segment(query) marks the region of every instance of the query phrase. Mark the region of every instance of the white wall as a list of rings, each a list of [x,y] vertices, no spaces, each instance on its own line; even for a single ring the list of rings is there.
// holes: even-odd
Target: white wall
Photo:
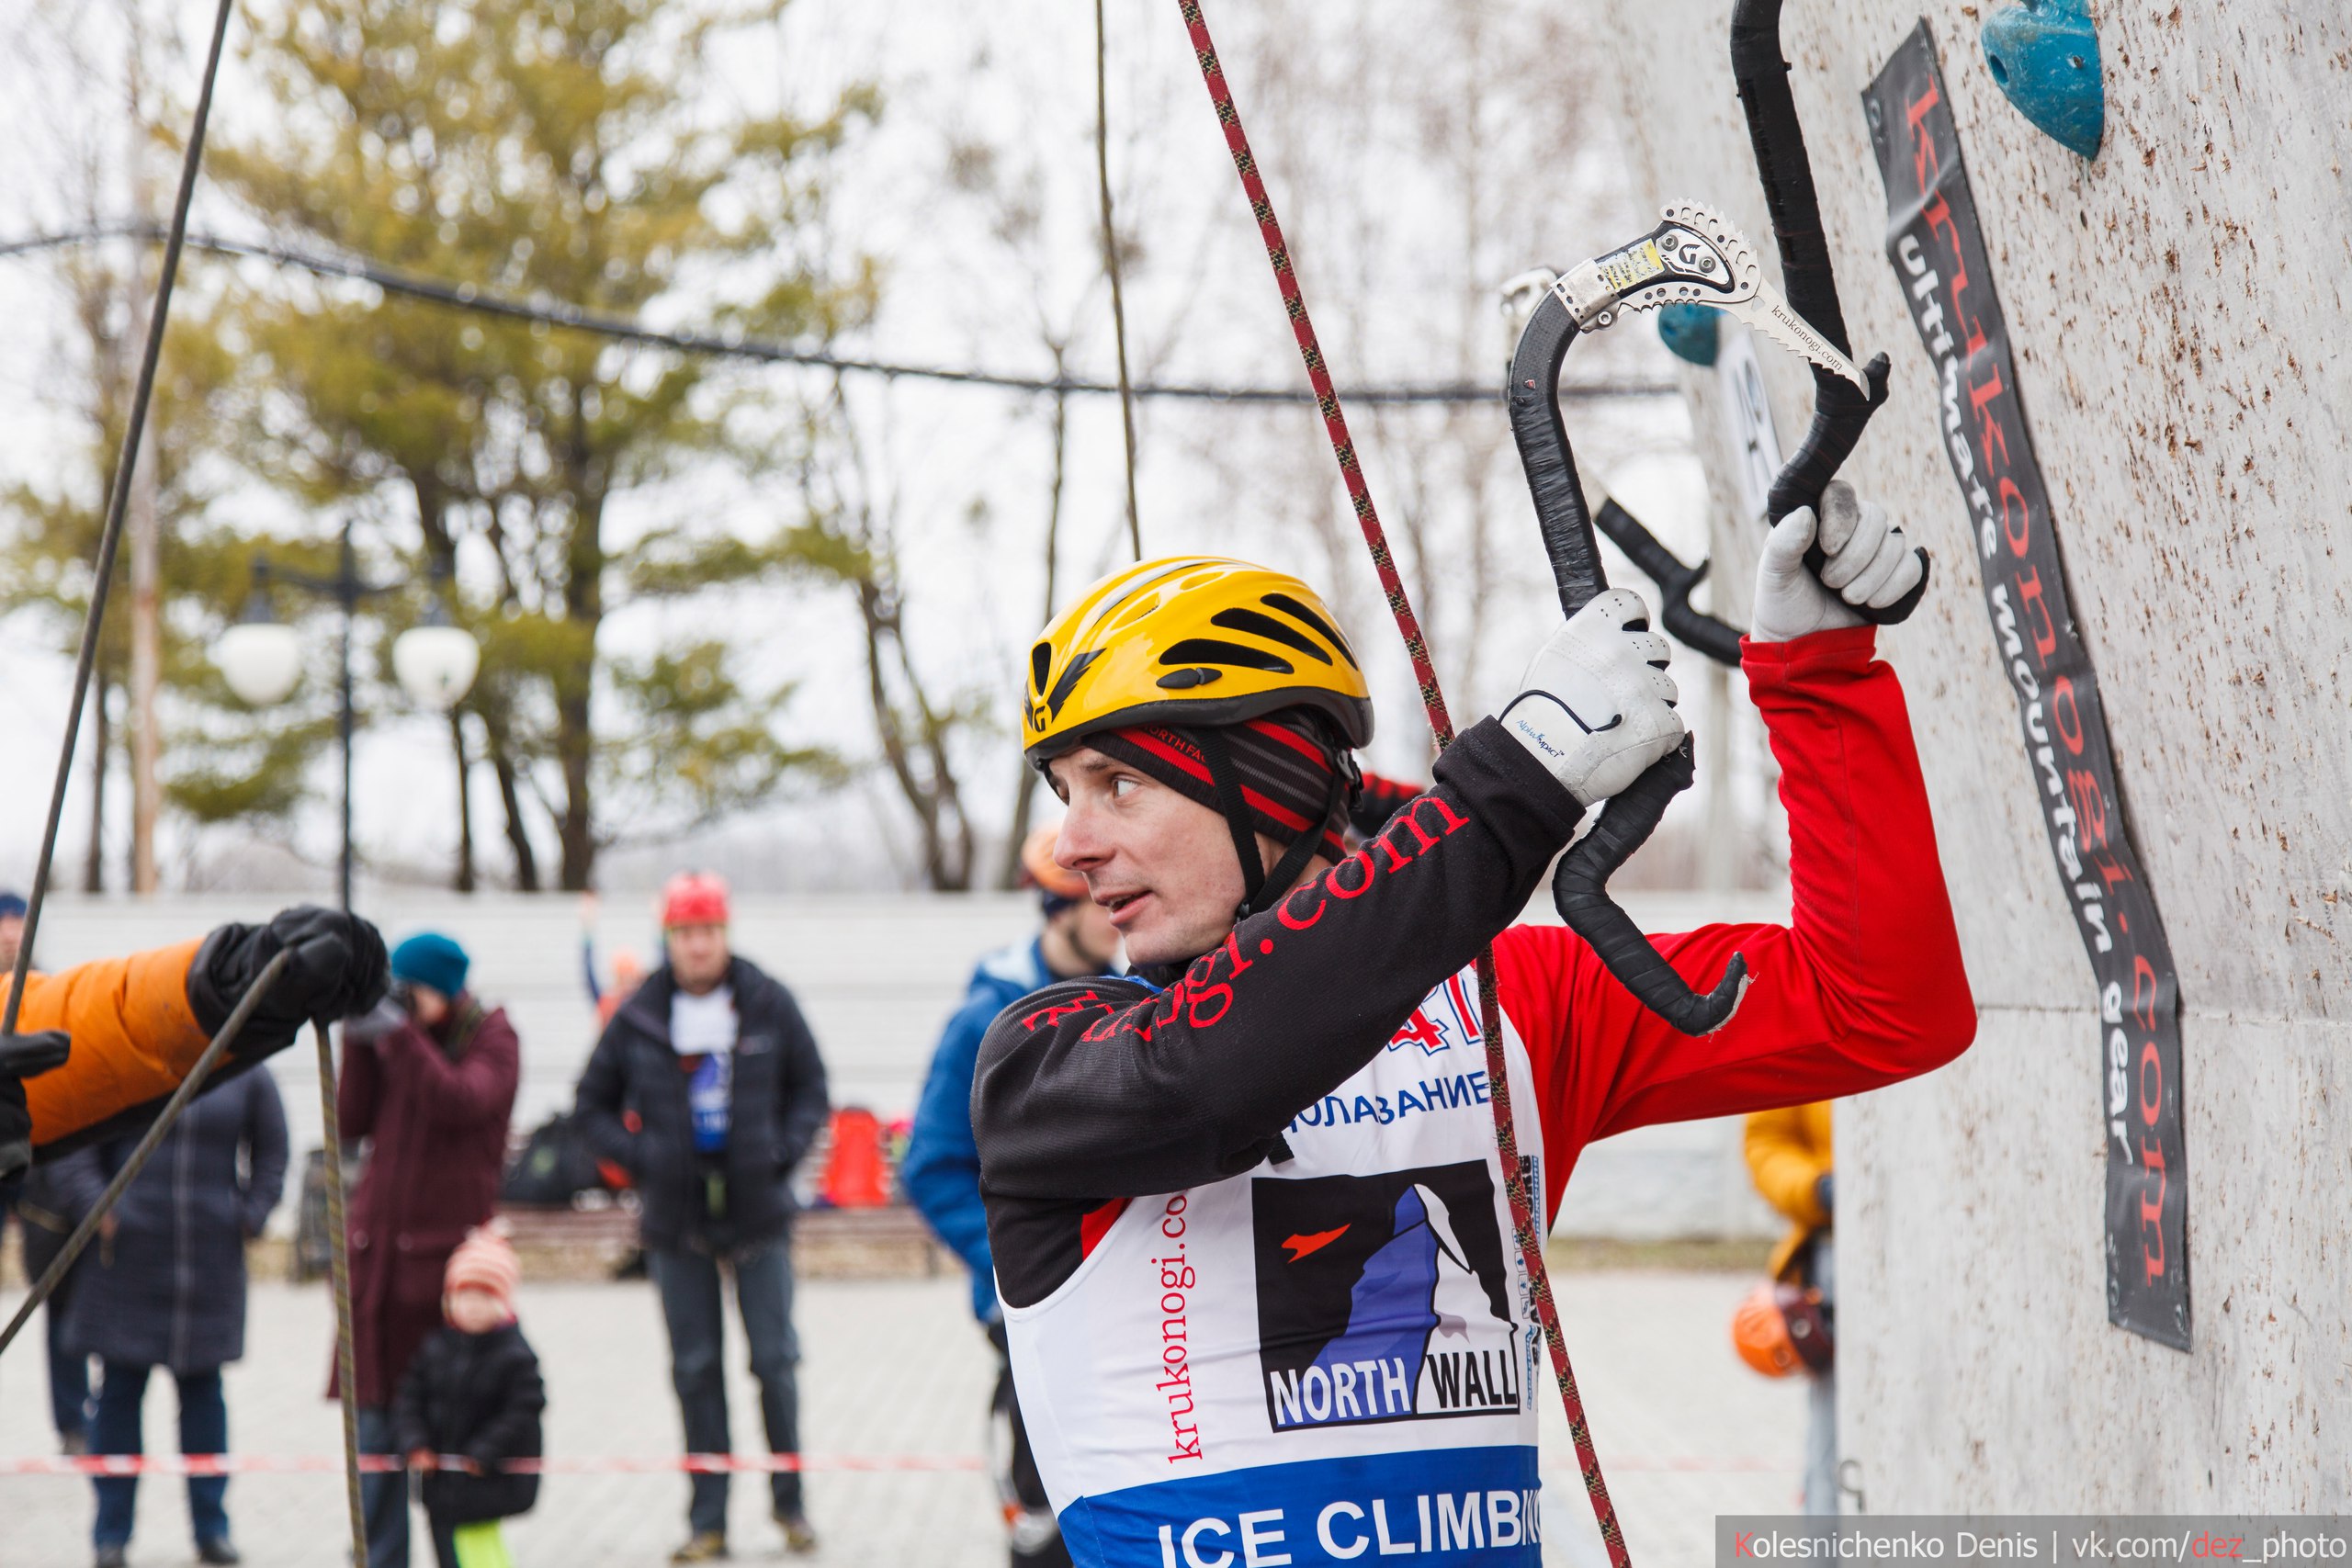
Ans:
[[[1948,1071],[1840,1108],[1842,1419],[1874,1512],[2188,1507],[2290,1511],[2352,1502],[2352,1270],[2345,1248],[2352,1161],[2346,995],[2352,936],[2339,897],[2352,882],[2352,802],[2346,797],[2346,532],[2352,371],[2345,322],[2352,215],[2352,22],[2342,6],[2100,4],[2108,145],[2089,164],[2034,131],[1992,86],[1976,38],[1981,6],[1940,0],[1792,0],[1783,28],[1855,346],[1894,355],[1894,389],[1848,473],[1925,536],[1941,580],[1913,623],[1882,639],[1909,692],[1982,1021],[1973,1052]],[[1962,506],[1940,451],[1928,369],[1882,250],[1886,209],[1858,97],[1924,9],[1936,37],[2081,625],[2106,693],[2122,788],[2181,975],[2194,1352],[2176,1353],[2107,1325],[2101,1254],[2102,1163],[2091,986],[2037,816],[2012,698],[1992,650]],[[1762,240],[1761,199],[1729,74],[1726,0],[1585,6],[1621,83],[1637,191],[1715,200]],[[1784,434],[1809,411],[1800,367],[1767,351]],[[1724,499],[1724,452],[1705,454]],[[1753,559],[1746,530],[1722,552]]]

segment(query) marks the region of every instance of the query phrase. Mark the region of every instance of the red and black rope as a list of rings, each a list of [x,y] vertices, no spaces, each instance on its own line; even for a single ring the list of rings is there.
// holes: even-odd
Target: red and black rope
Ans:
[[[1340,469],[1378,577],[1408,652],[1438,748],[1450,746],[1455,733],[1423,636],[1389,548],[1301,292],[1284,240],[1197,0],[1178,0],[1195,55],[1261,233]],[[1549,1351],[1584,1483],[1613,1568],[1629,1568],[1630,1562],[1566,1352],[1545,1267],[1533,1196],[1518,1153],[1493,955],[1490,947],[1476,958],[1481,1018],[1497,1142],[1519,1250],[1529,1277],[1533,1307]]]

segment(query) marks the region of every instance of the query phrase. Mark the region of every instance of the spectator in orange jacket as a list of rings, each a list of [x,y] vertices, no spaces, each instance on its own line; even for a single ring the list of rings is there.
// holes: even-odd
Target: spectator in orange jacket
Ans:
[[[1824,1100],[1748,1114],[1745,1122],[1744,1151],[1755,1188],[1792,1224],[1771,1257],[1773,1277],[1818,1289],[1824,1319],[1835,1326],[1834,1212],[1832,1102]],[[1804,1480],[1804,1505],[1807,1515],[1838,1514],[1838,1449],[1834,1361],[1810,1376],[1810,1410]]]
[[[224,924],[199,940],[28,976],[15,1039],[0,1061],[0,1181],[27,1166],[143,1126],[180,1084],[262,968],[283,949],[292,959],[215,1070],[215,1082],[243,1070],[290,1044],[312,1017],[336,1018],[371,1007],[385,992],[387,960],[381,938],[371,924],[348,914],[303,905],[283,911],[266,925]]]

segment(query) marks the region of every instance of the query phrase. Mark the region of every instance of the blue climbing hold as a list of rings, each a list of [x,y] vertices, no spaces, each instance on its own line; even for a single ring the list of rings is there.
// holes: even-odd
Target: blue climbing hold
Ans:
[[[1719,310],[1712,306],[1690,303],[1670,303],[1660,308],[1657,331],[1665,345],[1679,357],[1700,367],[1714,366],[1719,351]]]
[[[2104,136],[2104,101],[2098,39],[2085,0],[2025,0],[1992,13],[1982,28],[1981,43],[1995,83],[2018,111],[2041,131],[2085,158],[2096,158]]]

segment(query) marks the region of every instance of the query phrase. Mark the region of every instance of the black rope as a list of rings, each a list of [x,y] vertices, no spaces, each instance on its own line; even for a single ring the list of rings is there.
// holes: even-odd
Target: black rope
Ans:
[[[130,417],[116,461],[96,566],[96,575],[84,624],[67,724],[59,753],[49,811],[5,1009],[0,1010],[0,1037],[14,1035],[48,886],[83,713],[85,709],[134,468],[152,398],[227,28],[234,0],[220,0],[180,178]]]
[[[580,331],[620,341],[696,355],[1047,395],[1118,395],[1118,384],[1066,377],[1044,378],[846,356],[735,333],[655,329],[630,319],[543,297],[524,299],[390,268],[363,258],[337,258],[272,244],[198,233],[186,236],[187,246],[201,252],[262,260],[326,276],[368,283],[391,294],[496,317]],[[1130,384],[1131,397],[1235,404],[1315,404],[1312,389],[1146,381]],[[1377,405],[1492,404],[1496,394],[1488,383],[1401,383],[1342,390],[1349,401]],[[156,240],[153,224],[123,222],[0,242],[0,259],[111,239]],[[1559,391],[1568,401],[1675,396],[1679,388],[1664,380],[1622,379],[1566,384]]]

